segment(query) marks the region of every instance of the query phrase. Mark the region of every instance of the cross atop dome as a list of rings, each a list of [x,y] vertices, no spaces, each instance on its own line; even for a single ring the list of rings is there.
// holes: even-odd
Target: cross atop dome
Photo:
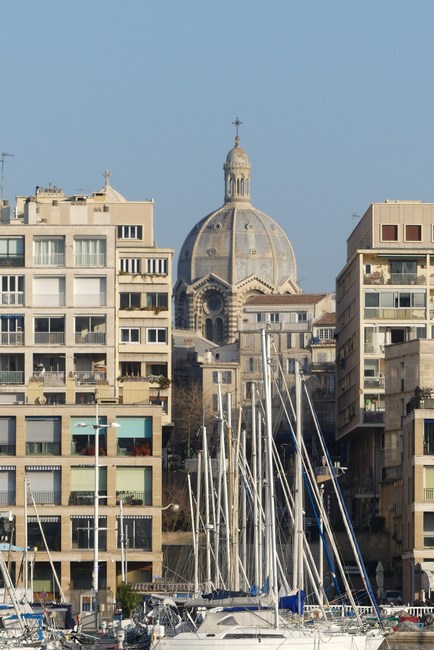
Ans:
[[[239,144],[239,126],[243,124],[243,123],[237,116],[234,122],[231,123],[236,126],[236,135],[235,140],[237,147]]]
[[[103,174],[103,175],[105,179],[105,187],[108,187],[109,185],[109,179],[111,175],[111,172],[107,169],[106,169]]]

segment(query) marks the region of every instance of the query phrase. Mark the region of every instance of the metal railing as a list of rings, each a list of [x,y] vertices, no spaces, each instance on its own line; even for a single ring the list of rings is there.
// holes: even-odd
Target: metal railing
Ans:
[[[31,455],[54,455],[58,456],[61,452],[61,447],[60,442],[27,442],[26,445],[26,454]]]
[[[24,371],[0,371],[0,384],[24,384]]]
[[[364,309],[364,319],[404,320],[419,319],[425,319],[426,309],[424,308],[375,308],[368,307]]]
[[[431,534],[425,535],[424,533],[424,547],[429,548],[433,548],[434,546],[434,536]]]
[[[19,255],[13,256],[14,255],[7,256],[9,255],[0,255],[0,267],[24,267],[24,255]]]
[[[94,384],[101,381],[105,381],[107,378],[107,373],[98,371],[97,372],[89,371],[75,371],[74,374],[76,384]]]
[[[32,492],[35,503],[43,505],[43,504],[54,505],[60,505],[61,499],[60,492],[45,491],[43,492]],[[28,503],[31,504],[31,499],[29,495],[28,499]]]
[[[422,284],[426,284],[426,276],[418,276],[417,273],[391,273],[388,280],[388,284],[397,285],[407,285],[411,284],[412,285],[416,284],[420,285]]]
[[[53,253],[46,255],[38,254],[33,256],[33,264],[39,266],[64,266],[65,262],[65,256],[64,252],[60,253]]]
[[[16,445],[14,444],[0,444],[0,455],[4,455],[13,456],[16,454]]]
[[[16,503],[16,497],[15,492],[0,492],[0,506],[14,506]]]
[[[24,292],[4,292],[0,294],[1,298],[0,300],[2,305],[17,305],[21,306],[24,305]]]
[[[69,498],[69,505],[94,505],[94,492],[75,491],[71,491]],[[99,501],[100,505],[107,505],[107,494],[101,491],[98,493],[99,497]]]
[[[48,307],[65,306],[65,295],[62,291],[61,293],[51,294],[40,294],[34,295],[33,300],[33,306],[43,307],[47,306]]]
[[[22,345],[24,342],[24,334],[21,330],[21,332],[4,332],[0,333],[0,345]]]
[[[74,296],[74,305],[78,307],[81,306],[106,306],[106,293],[97,293],[99,294],[85,295],[79,294]]]
[[[424,488],[424,500],[427,501],[434,501],[434,488]]]
[[[99,254],[76,254],[74,257],[74,262],[75,266],[83,267],[106,266],[106,256],[104,252]]]
[[[382,376],[374,376],[370,377],[366,376],[364,378],[364,388],[384,388],[384,377]]]
[[[85,334],[80,332],[79,333],[75,332],[75,344],[95,344],[106,345],[106,332],[90,332]]]
[[[141,505],[152,505],[152,495],[151,491],[144,492],[130,491],[122,491],[116,493],[116,504],[118,505],[122,499],[124,505],[140,506]]]
[[[35,337],[35,344],[48,345],[64,345],[65,339],[65,332],[35,332],[34,339]]]

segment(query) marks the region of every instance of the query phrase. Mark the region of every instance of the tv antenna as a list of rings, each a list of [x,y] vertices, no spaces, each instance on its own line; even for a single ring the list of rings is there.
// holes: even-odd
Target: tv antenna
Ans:
[[[1,152],[0,163],[0,210],[2,209],[3,205],[3,188],[4,170],[4,166],[6,157],[12,157],[15,155],[9,153],[3,152],[2,154]]]

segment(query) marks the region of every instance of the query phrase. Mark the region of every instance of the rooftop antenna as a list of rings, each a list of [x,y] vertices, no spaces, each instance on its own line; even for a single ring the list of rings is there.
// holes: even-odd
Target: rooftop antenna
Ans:
[[[361,216],[355,213],[352,213],[352,215],[353,225],[359,218],[360,220]]]
[[[15,155],[13,154],[3,152],[1,155],[0,160],[0,211],[3,206],[3,186],[4,170],[5,158],[8,157],[12,157]]]

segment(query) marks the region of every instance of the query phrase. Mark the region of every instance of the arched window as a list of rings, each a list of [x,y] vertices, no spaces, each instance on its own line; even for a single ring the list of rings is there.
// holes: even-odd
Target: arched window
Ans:
[[[213,339],[213,326],[212,319],[208,317],[205,321],[205,338],[212,341]]]
[[[245,196],[244,195],[244,179],[241,179],[241,195]]]
[[[230,196],[233,196],[234,194],[234,179],[235,178],[231,177],[229,183],[229,192]]]
[[[217,343],[222,343],[224,339],[224,330],[223,319],[221,318],[217,318],[215,324],[215,332],[216,336],[215,341]]]

